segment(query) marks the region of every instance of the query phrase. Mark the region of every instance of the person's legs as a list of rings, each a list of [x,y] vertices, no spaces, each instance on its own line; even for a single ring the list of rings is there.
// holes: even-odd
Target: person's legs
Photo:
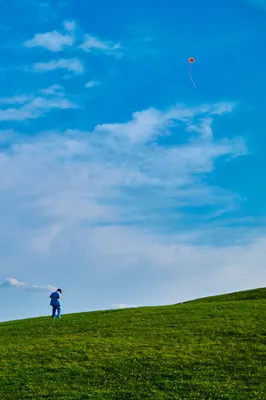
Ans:
[[[56,306],[52,306],[52,318],[54,319],[55,318],[56,310]]]
[[[57,315],[59,319],[61,316],[61,306],[59,306],[61,305],[57,306]]]

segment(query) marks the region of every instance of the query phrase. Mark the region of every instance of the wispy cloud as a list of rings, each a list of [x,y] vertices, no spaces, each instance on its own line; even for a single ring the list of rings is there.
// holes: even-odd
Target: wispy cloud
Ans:
[[[9,288],[13,287],[27,290],[34,291],[49,291],[56,290],[56,287],[55,287],[51,285],[40,286],[38,285],[27,285],[26,283],[13,278],[7,278],[7,279],[1,282],[0,283],[0,289],[3,288]]]
[[[198,118],[209,118],[209,115],[220,114],[221,109],[225,110],[224,105],[191,108],[179,106],[165,111],[150,109],[135,113],[132,120],[124,123],[105,124],[97,126],[92,132],[82,132],[74,130],[63,132],[45,132],[31,138],[30,143],[25,142],[19,146],[14,146],[12,150],[12,159],[7,153],[2,160],[2,168],[9,171],[9,179],[7,183],[2,182],[3,188],[13,186],[20,194],[40,198],[34,204],[55,218],[55,225],[47,228],[43,235],[43,240],[50,245],[52,240],[61,233],[61,227],[78,221],[87,220],[93,223],[110,223],[114,221],[147,221],[155,215],[161,203],[170,214],[174,203],[175,208],[194,205],[210,205],[219,210],[235,200],[232,194],[205,183],[206,174],[213,172],[216,160],[222,157],[236,157],[247,153],[242,138],[214,140],[213,135],[195,135],[189,138],[189,134],[184,131],[183,135],[184,143],[170,146],[159,145],[157,141],[165,135],[174,135],[180,123],[187,127],[194,126]],[[63,98],[48,99],[38,98],[31,103],[36,113],[45,112],[55,102],[54,106],[62,105]],[[49,171],[40,169],[36,170],[36,165],[49,165]],[[24,171],[24,185],[20,177],[20,171]],[[167,222],[167,215],[159,215]],[[31,185],[35,180],[39,185]],[[38,235],[34,233],[35,242]],[[40,239],[37,246],[40,250]]]
[[[208,139],[212,139],[213,135],[212,127],[213,119],[209,117],[206,117],[206,118],[200,121],[198,125],[192,124],[188,126],[187,131],[190,132],[196,132],[200,134],[203,138]]]
[[[90,52],[94,50],[101,51],[107,54],[111,54],[116,51],[120,49],[121,47],[120,43],[116,43],[116,44],[110,41],[103,40],[89,34],[85,34],[84,37],[84,42],[79,47],[85,51]]]
[[[19,107],[8,108],[0,109],[0,121],[17,121],[21,120],[34,119],[44,115],[52,109],[64,109],[77,108],[77,105],[68,100],[63,91],[60,92],[52,91],[48,88],[48,92],[43,92],[43,94],[37,93],[34,95],[27,95],[15,96],[8,98],[0,98],[0,103],[10,104],[14,104],[18,103]]]
[[[99,85],[99,82],[95,81],[90,81],[86,83],[85,87],[87,88],[91,88]]]
[[[120,139],[127,139],[133,142],[146,142],[154,139],[160,136],[164,136],[170,134],[171,130],[175,128],[181,122],[186,124],[187,131],[192,131],[200,133],[203,138],[208,139],[212,139],[212,118],[209,116],[220,115],[232,111],[234,105],[230,103],[221,103],[214,106],[202,106],[188,109],[188,108],[176,106],[166,111],[162,111],[151,108],[140,112],[135,112],[131,121],[120,123],[104,124],[96,126],[95,131],[103,132],[107,132]],[[199,121],[196,119],[199,115],[201,117]]]
[[[76,22],[67,20],[63,22],[65,32],[63,33],[53,30],[52,32],[40,33],[35,34],[33,38],[24,42],[23,46],[29,48],[42,47],[52,52],[58,52],[62,51],[66,48],[74,45],[76,40],[75,29],[76,31]],[[96,36],[89,34],[82,35],[82,43],[78,47],[83,50],[87,52],[98,51],[107,54],[113,54],[116,56],[122,55],[120,53],[121,47],[120,43],[115,43],[109,40],[104,40]]]
[[[22,95],[18,95],[7,98],[4,97],[0,98],[0,104],[22,104],[26,103],[26,102],[31,100],[33,97],[32,95],[24,94]]]
[[[74,21],[64,21],[64,27],[66,31],[73,32],[76,28],[76,22]]]
[[[62,86],[57,84],[55,84],[45,89],[39,91],[47,95],[63,95],[64,97],[64,90]]]
[[[13,278],[9,278],[4,281],[0,282],[0,287],[10,287],[14,286],[19,287],[25,287],[25,283],[17,280]]]
[[[168,119],[166,115],[158,110],[153,109],[149,109],[141,112],[137,112],[133,114],[132,120],[127,122],[123,123],[104,124],[96,126],[95,131],[101,132],[107,132],[112,135],[120,139],[126,138],[133,142],[138,142],[142,141],[145,142],[158,135],[162,135],[166,132],[167,128],[167,123]]]
[[[58,69],[65,69],[71,72],[78,73],[83,73],[84,69],[82,64],[77,58],[74,58],[70,59],[64,59],[54,60],[44,63],[46,62],[40,63],[35,63],[33,66],[33,70],[37,71],[38,72],[50,71]]]
[[[74,43],[74,37],[70,35],[63,34],[55,30],[51,32],[41,33],[35,34],[33,38],[29,40],[25,41],[24,46],[28,48],[41,47],[45,48],[53,52],[58,52],[64,50],[65,47],[71,47]],[[65,22],[66,26],[70,31],[70,28],[74,29],[73,23],[69,23]]]

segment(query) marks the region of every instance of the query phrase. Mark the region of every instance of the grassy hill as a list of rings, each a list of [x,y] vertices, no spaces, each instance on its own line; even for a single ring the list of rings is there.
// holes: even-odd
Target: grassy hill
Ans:
[[[45,399],[143,400],[147,399],[196,400],[216,400],[220,399],[243,400],[266,400],[266,288],[213,297],[170,306],[129,309],[63,315],[62,320],[53,320],[47,317],[0,323],[0,398],[4,400]]]
[[[249,290],[238,292],[234,292],[229,294],[225,294],[219,295],[203,298],[201,298],[193,300],[183,303],[184,304],[199,302],[216,302],[227,301],[256,300],[260,300],[265,299],[266,301],[266,288],[259,288],[257,289]]]

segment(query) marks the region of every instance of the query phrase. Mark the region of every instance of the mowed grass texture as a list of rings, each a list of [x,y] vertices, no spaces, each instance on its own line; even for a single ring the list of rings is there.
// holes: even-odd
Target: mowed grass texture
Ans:
[[[2,323],[0,325],[1,346],[0,351],[0,400],[49,399],[141,400],[150,399],[169,399],[174,400],[199,399],[266,400],[266,288],[214,298],[210,301],[202,300],[169,306],[117,310],[63,315],[61,320],[53,320],[47,317]]]

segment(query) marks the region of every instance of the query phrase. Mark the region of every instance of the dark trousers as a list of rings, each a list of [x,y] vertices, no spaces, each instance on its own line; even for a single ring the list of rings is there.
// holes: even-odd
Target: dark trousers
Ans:
[[[61,306],[59,305],[55,306],[52,306],[52,318],[54,319],[56,315],[56,311],[57,313],[57,317],[60,318],[61,316]]]

